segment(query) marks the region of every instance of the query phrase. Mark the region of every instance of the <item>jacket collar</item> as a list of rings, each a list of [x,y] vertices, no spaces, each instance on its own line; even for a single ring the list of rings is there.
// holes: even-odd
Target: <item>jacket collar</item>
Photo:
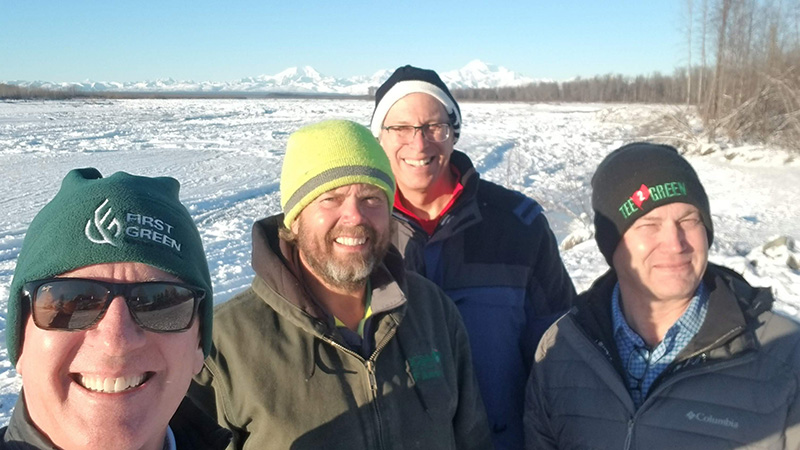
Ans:
[[[24,392],[21,391],[16,403],[8,426],[3,436],[3,443],[5,447],[14,450],[51,449],[56,447],[33,425],[28,413],[24,400]]]
[[[227,447],[232,438],[232,433],[227,429],[220,426],[216,421],[206,414],[188,398],[184,398],[174,415],[169,424],[175,437],[177,450],[190,449],[199,450],[203,449],[212,450],[221,450]]]
[[[676,362],[689,358],[702,352],[713,352],[710,356],[722,358],[753,348],[756,344],[753,331],[759,326],[758,315],[771,309],[774,300],[768,289],[751,287],[738,273],[724,267],[709,263],[703,278],[709,291],[709,307],[706,319],[699,331],[677,358]],[[613,336],[613,327],[611,315],[611,293],[617,281],[617,276],[612,268],[593,283],[591,287],[576,299],[576,305],[570,312],[574,319],[590,338],[606,350],[606,355],[618,370],[622,370]]]
[[[458,150],[454,150],[450,157],[450,162],[458,171],[461,175],[460,181],[464,188],[464,190],[460,198],[469,199],[474,198],[477,192],[478,182],[480,177],[469,157],[464,153]]]
[[[752,287],[737,273],[725,267],[710,264],[703,279],[710,291],[708,318],[696,336],[679,357],[725,346],[726,352],[716,355],[722,357],[756,347],[755,331],[761,324],[758,317],[763,313],[771,310],[774,299],[769,289]]]
[[[216,421],[204,413],[188,398],[184,398],[169,423],[175,437],[177,450],[191,449],[198,450],[221,450],[226,448],[232,436],[230,431],[218,425]],[[24,392],[21,391],[8,426],[3,437],[4,448],[19,450],[48,449],[55,448],[52,442],[39,431],[33,424],[28,414],[24,399]]]

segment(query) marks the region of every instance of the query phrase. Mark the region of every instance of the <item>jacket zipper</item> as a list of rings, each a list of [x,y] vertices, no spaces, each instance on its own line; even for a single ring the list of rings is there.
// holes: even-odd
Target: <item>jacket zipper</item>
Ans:
[[[368,372],[370,387],[374,398],[376,399],[378,391],[377,381],[375,373],[375,367],[374,362],[370,359],[365,362],[366,367]]]
[[[628,423],[627,432],[626,438],[624,446],[624,450],[629,450],[631,445],[632,440],[632,436],[635,423],[635,419],[629,419]]]
[[[376,347],[369,359],[365,360],[361,355],[338,343],[326,335],[322,337],[324,341],[345,353],[355,357],[363,363],[368,373],[368,379],[372,396],[372,402],[374,411],[376,418],[378,439],[380,448],[386,448],[383,441],[382,421],[377,399],[378,397],[378,385],[375,370],[375,361],[380,353],[389,343],[396,333],[398,323],[393,320],[393,326],[386,336]]]

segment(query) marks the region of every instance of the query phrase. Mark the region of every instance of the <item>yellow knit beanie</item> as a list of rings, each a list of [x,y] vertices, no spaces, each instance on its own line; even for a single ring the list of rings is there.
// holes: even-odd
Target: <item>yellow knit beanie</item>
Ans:
[[[345,185],[361,183],[373,185],[383,190],[386,194],[391,212],[395,195],[395,182],[389,161],[380,144],[367,128],[354,122],[343,120],[330,120],[306,126],[293,133],[289,138],[282,168],[280,183],[281,205],[285,215],[284,224],[288,229],[297,216],[306,206],[323,193]]]

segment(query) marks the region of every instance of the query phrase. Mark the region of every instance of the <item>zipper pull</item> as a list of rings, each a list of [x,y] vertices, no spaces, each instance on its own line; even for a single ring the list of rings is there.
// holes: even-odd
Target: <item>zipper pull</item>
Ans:
[[[627,433],[626,439],[624,445],[624,450],[628,450],[631,448],[632,440],[632,436],[634,425],[634,419],[630,419],[628,422]]]
[[[377,396],[378,389],[377,380],[375,374],[375,369],[374,362],[370,359],[365,362],[365,365],[368,372],[369,381],[372,392],[374,396]]]

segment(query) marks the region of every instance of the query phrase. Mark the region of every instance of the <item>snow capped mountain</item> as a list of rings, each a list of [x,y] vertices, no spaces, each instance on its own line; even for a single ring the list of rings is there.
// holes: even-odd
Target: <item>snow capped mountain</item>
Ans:
[[[370,88],[376,89],[378,87],[390,77],[394,70],[382,69],[369,76],[356,76],[348,78],[346,82],[350,84],[352,92],[357,92],[357,95],[365,95],[365,93],[369,93]]]
[[[110,82],[86,80],[82,82],[8,81],[9,84],[32,88],[55,89],[69,89],[88,92],[98,92],[205,93],[275,93],[369,95],[370,88],[376,88],[390,76],[393,70],[382,69],[369,76],[357,76],[346,78],[338,78],[321,74],[311,66],[288,68],[274,75],[261,75],[254,77],[247,77],[231,82],[192,81],[190,80],[178,81],[171,78],[136,82]],[[443,80],[450,88],[490,88],[528,84],[537,81],[499,66],[487,64],[479,60],[473,60],[461,69],[440,73]]]
[[[533,83],[537,80],[531,78],[525,77],[500,66],[492,65],[487,64],[479,60],[473,60],[462,68],[454,71],[446,72],[441,74],[442,79],[449,88],[490,88],[516,86]]]
[[[331,87],[337,84],[336,78],[323,76],[312,67],[306,66],[301,68],[293,67],[284,70],[275,75],[261,75],[255,78],[249,77],[230,83],[217,83],[220,87],[219,91],[240,92],[293,92],[304,93],[337,92]]]

